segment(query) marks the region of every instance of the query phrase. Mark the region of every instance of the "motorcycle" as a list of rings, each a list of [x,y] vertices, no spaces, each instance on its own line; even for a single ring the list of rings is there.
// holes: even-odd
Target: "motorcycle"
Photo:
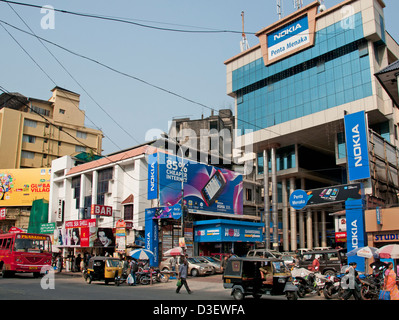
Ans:
[[[372,274],[367,276],[366,278],[362,280],[362,284],[360,293],[363,300],[378,300],[379,296],[379,293],[382,288],[384,284],[384,273],[386,269],[386,264],[375,265],[377,264],[373,264],[369,266],[371,266],[373,270]]]
[[[324,286],[323,290],[323,294],[326,299],[333,299],[334,297],[341,298],[345,290],[342,288],[341,283],[341,279],[343,275],[344,274],[340,274],[338,275],[331,275],[327,276]]]
[[[295,277],[294,276],[293,284],[298,287],[298,291],[297,293],[299,298],[304,298],[306,294],[315,293],[320,294],[319,288],[314,278],[314,275],[311,274],[304,277],[299,276]]]
[[[136,277],[138,273],[139,275],[139,276],[137,281],[141,284],[143,285],[147,285],[151,283],[160,282],[164,283],[168,282],[170,276],[163,273],[158,269],[155,270],[151,272],[150,270],[145,270],[141,272],[136,273]]]

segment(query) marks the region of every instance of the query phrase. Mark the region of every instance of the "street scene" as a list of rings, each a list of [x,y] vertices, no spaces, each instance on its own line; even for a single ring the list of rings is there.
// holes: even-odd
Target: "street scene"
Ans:
[[[2,75],[0,95],[0,301],[87,301],[130,301],[132,307],[146,309],[146,317],[227,315],[252,317],[263,305],[276,307],[335,304],[362,305],[399,300],[399,19],[399,1],[389,0],[305,0],[189,2],[183,0],[123,1],[117,3],[72,0],[49,3],[0,0],[0,32],[2,36]]]

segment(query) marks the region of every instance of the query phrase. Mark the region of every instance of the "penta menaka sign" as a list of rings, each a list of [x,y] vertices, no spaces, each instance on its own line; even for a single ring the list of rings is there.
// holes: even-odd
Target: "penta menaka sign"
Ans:
[[[265,65],[267,66],[271,64],[314,45],[315,41],[316,16],[319,3],[316,1],[301,9],[296,11],[292,14],[267,27],[256,33],[260,41],[261,49]]]

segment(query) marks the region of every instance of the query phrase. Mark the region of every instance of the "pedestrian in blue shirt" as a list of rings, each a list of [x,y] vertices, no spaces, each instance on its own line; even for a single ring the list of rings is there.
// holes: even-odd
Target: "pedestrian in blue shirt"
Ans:
[[[179,293],[182,286],[184,285],[188,293],[191,294],[192,292],[189,288],[187,282],[188,267],[188,263],[186,258],[184,258],[184,260],[182,264],[180,264],[179,269],[179,273],[178,277],[180,281],[180,284],[177,286],[176,293]]]

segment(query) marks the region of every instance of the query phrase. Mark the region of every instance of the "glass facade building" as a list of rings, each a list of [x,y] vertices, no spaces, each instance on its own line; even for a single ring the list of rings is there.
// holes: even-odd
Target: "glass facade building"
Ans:
[[[289,193],[297,189],[307,190],[350,183],[348,179],[346,145],[344,127],[344,115],[365,111],[368,128],[394,148],[399,146],[396,113],[392,101],[375,78],[376,73],[399,58],[399,45],[384,28],[384,0],[346,0],[333,7],[320,12],[318,0],[313,2],[256,33],[260,43],[225,61],[226,68],[227,94],[235,98],[236,132],[236,148],[243,150],[252,145],[255,173],[254,190],[261,185],[266,186],[264,174],[267,166],[269,177],[268,189],[262,192],[266,204],[266,198],[271,198],[271,210],[274,222],[283,222],[279,240],[273,238],[273,247],[284,246],[284,250],[329,245],[335,240],[326,235],[335,233],[326,211],[333,208],[308,208],[304,211],[292,212],[288,202]],[[379,198],[389,204],[392,198],[385,194],[376,172],[384,170],[376,164],[371,153],[371,177],[364,182],[367,199]],[[264,151],[266,151],[268,164],[265,166]]]

